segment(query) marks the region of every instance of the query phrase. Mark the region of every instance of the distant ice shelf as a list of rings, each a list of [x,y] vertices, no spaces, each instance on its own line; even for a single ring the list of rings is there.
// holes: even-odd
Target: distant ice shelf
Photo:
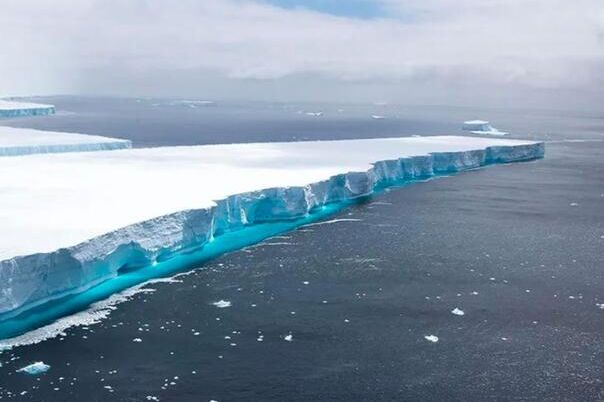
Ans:
[[[474,134],[491,135],[500,136],[504,136],[509,133],[501,131],[491,125],[489,121],[479,120],[470,120],[463,123],[462,129],[465,131],[469,131]]]
[[[259,224],[299,219],[325,207],[371,194],[386,187],[493,164],[532,160],[544,156],[544,143],[488,138],[441,136],[335,141],[240,144],[118,150],[110,152],[68,153],[57,155],[34,155],[0,159],[0,318],[9,317],[33,307],[70,294],[83,292],[98,284],[118,277],[125,267],[152,267],[177,255],[204,248],[220,237]]]
[[[4,100],[0,100],[0,118],[22,117],[27,116],[49,115],[55,113],[55,107],[54,105],[12,101]]]
[[[47,131],[7,127],[0,126],[0,157],[9,156],[15,156],[46,153],[53,153],[76,152],[110,150],[131,148],[131,141],[120,139],[101,136]]]

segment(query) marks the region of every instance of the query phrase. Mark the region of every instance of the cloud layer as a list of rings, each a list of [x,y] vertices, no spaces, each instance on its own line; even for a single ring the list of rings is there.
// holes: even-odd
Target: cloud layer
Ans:
[[[201,92],[211,78],[224,83],[226,92],[236,90],[237,85],[258,88],[296,80],[330,82],[339,87],[373,84],[377,87],[422,88],[438,87],[442,91],[466,91],[475,89],[478,95],[506,86],[526,89],[590,92],[604,81],[604,4],[599,0],[392,0],[377,0],[390,18],[360,19],[334,16],[300,8],[286,9],[258,1],[234,0],[129,0],[4,0],[0,20],[0,94],[23,93],[55,93],[178,94],[188,81]]]

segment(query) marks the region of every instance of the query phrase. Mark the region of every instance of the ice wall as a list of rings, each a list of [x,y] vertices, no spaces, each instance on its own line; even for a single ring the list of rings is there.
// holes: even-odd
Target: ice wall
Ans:
[[[55,114],[55,108],[53,105],[19,102],[0,100],[0,118],[7,118],[31,116],[37,116]]]
[[[108,141],[93,143],[65,144],[35,145],[11,146],[0,147],[0,157],[13,156],[18,156],[34,154],[54,153],[77,152],[84,152],[101,151],[123,149],[127,149],[132,147],[131,141],[127,140],[117,140],[113,141]]]
[[[83,152],[123,149],[131,148],[133,144],[129,140],[93,135],[89,135],[18,128],[0,126],[0,157],[50,153]]]
[[[385,187],[475,168],[491,164],[533,160],[544,156],[544,143],[527,143],[519,145],[491,146],[481,149],[453,152],[438,152],[424,155],[377,161],[369,170],[338,174],[323,180],[303,186],[272,188],[233,195],[218,201],[213,207],[187,210],[161,216],[121,228],[76,245],[51,252],[16,257],[0,261],[0,319],[15,315],[29,308],[66,295],[83,291],[101,282],[117,276],[124,267],[143,266],[167,259],[176,254],[200,248],[223,233],[258,223],[302,217],[314,210],[331,203],[341,202],[368,195]]]

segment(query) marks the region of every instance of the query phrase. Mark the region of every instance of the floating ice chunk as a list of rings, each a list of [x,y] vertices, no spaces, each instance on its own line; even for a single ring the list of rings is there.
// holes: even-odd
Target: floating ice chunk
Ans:
[[[293,335],[291,334],[287,334],[289,335],[284,336],[284,340],[288,342],[294,341],[293,340]]]
[[[509,134],[506,132],[502,132],[490,125],[489,121],[479,120],[470,120],[463,123],[462,129],[465,131],[469,131],[475,134],[481,134],[501,136]]]
[[[31,375],[38,375],[43,373],[49,370],[50,369],[50,365],[48,365],[41,361],[39,361],[24,367],[16,371],[18,372],[22,372]]]
[[[212,304],[218,308],[227,308],[232,306],[230,305],[232,305],[230,301],[223,300],[219,300],[219,301],[212,303]]]
[[[157,402],[160,401],[159,397],[155,396],[148,395],[147,397],[146,395],[146,400],[149,401]]]
[[[462,316],[465,315],[465,312],[462,310],[456,307],[456,308],[451,311],[451,313],[458,316]]]
[[[137,343],[141,343],[142,341],[142,339],[140,338],[134,338],[132,341],[132,342]]]
[[[439,338],[437,336],[433,335],[428,335],[423,337],[430,342],[435,343],[439,341]]]
[[[386,118],[385,116],[381,115],[377,115],[373,114],[372,116],[371,114],[371,118],[375,120],[382,120]]]
[[[323,112],[321,111],[317,112],[306,112],[305,115],[313,117],[319,117],[323,116]]]
[[[195,108],[199,106],[211,106],[215,105],[215,102],[208,100],[175,100],[168,102],[169,107],[170,106],[184,106],[192,108]]]

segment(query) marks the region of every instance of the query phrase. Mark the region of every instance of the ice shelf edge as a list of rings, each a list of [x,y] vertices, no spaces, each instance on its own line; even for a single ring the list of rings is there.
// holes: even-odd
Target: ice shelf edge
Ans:
[[[94,143],[57,144],[41,145],[32,145],[12,146],[0,147],[0,157],[20,156],[38,154],[58,153],[77,152],[84,152],[105,151],[123,149],[128,149],[132,148],[132,142],[129,140],[117,140]]]
[[[299,187],[272,188],[234,195],[217,201],[215,207],[180,211],[124,227],[73,246],[51,252],[20,256],[0,261],[0,320],[17,315],[34,307],[70,294],[82,292],[102,282],[118,275],[120,269],[127,266],[144,266],[167,259],[176,254],[200,248],[220,234],[257,223],[299,218],[325,205],[369,195],[385,187],[495,164],[534,160],[544,157],[545,147],[543,141],[518,145],[493,146],[482,149],[454,152],[442,152],[375,162],[372,168],[364,172],[351,172],[335,175],[325,180]]]
[[[12,118],[16,117],[37,116],[43,116],[50,115],[55,113],[55,106],[51,105],[40,105],[38,106],[27,107],[19,108],[12,108],[6,109],[0,108],[0,118]]]

